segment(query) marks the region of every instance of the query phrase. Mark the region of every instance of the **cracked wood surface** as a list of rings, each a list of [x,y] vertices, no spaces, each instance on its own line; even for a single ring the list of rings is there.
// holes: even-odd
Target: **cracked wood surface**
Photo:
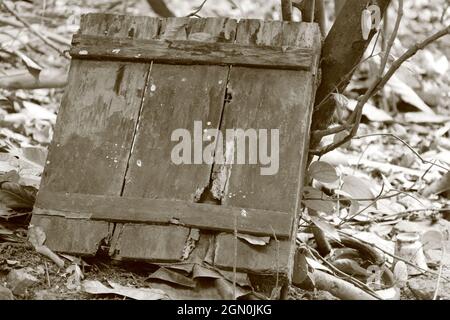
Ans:
[[[74,59],[72,63],[68,86],[61,108],[50,153],[37,203],[42,203],[47,192],[70,195],[81,193],[94,196],[136,198],[160,201],[183,201],[194,205],[209,188],[220,204],[214,214],[230,212],[233,217],[220,218],[207,224],[223,221],[229,231],[236,216],[238,227],[240,222],[238,209],[280,212],[291,216],[286,232],[278,233],[278,227],[262,216],[254,226],[249,225],[247,231],[258,234],[264,227],[266,235],[290,236],[294,230],[303,176],[310,117],[316,72],[283,70],[207,65],[171,65],[154,62],[96,61]],[[43,227],[47,234],[48,242],[56,251],[69,252],[75,248],[78,254],[95,254],[100,243],[106,244],[113,258],[167,262],[181,261],[189,243],[190,227],[199,227],[198,221],[213,218],[197,217],[197,222],[186,226],[138,224],[147,221],[143,210],[134,220],[121,213],[115,218],[105,208],[95,217],[86,212],[77,218],[77,213],[64,211],[65,220],[57,207],[36,206],[32,223]],[[320,32],[314,24],[252,20],[212,19],[192,19],[184,18],[162,19],[91,14],[82,18],[80,35],[147,40],[207,41],[250,46],[293,46],[319,52]],[[280,129],[280,173],[272,178],[259,175],[259,166],[223,166],[207,164],[175,166],[171,161],[170,133],[179,128],[193,130],[193,121],[201,121],[204,128]],[[198,245],[203,249],[194,248],[188,260],[204,261],[225,269],[233,268],[236,260],[238,270],[268,273],[288,273],[294,239],[277,242],[273,238],[265,248],[257,247],[226,233],[215,236],[212,232],[201,231]],[[86,239],[81,235],[92,231],[96,236]],[[70,237],[64,237],[67,228],[74,229]],[[311,65],[316,66],[318,57],[312,56]],[[234,255],[235,240],[238,245],[238,257]],[[222,230],[220,225],[213,230]]]

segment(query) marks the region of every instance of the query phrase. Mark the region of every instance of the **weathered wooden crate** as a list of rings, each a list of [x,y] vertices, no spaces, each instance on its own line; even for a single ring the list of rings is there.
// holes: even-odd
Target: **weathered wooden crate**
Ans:
[[[320,33],[316,24],[253,20],[173,18],[165,19],[97,14],[82,16],[80,31],[74,36],[69,83],[62,101],[54,136],[33,215],[32,224],[43,228],[47,236],[46,245],[55,251],[84,255],[95,255],[100,247],[107,248],[113,258],[151,261],[158,263],[194,262],[207,264],[225,270],[236,269],[243,272],[284,275],[289,280],[307,149],[312,105],[316,87],[316,74],[320,49]],[[171,142],[171,133],[179,127],[194,131],[194,121],[201,121],[203,126],[223,130],[231,128],[280,129],[279,170],[276,175],[260,175],[260,165],[223,165],[213,164],[175,165],[171,160],[171,151],[176,142]],[[235,232],[249,235],[271,237],[267,245],[255,245],[234,236]],[[203,201],[207,189],[214,201]]]

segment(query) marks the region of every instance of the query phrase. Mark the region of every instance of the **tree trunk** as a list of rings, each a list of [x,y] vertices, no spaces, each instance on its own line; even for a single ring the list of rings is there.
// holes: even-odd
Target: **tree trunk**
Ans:
[[[361,13],[366,7],[369,1],[353,0],[346,0],[334,24],[325,40],[322,50],[321,66],[322,72],[322,81],[317,91],[315,103],[316,109],[313,116],[312,130],[325,130],[331,123],[335,108],[334,100],[329,95],[334,92],[343,92],[349,83],[354,72],[354,68],[361,60],[363,55],[376,32],[373,30],[370,35],[368,40],[363,40],[361,29]],[[380,8],[383,16],[391,0],[376,0],[375,2]],[[320,141],[311,141],[311,147],[316,148]]]
[[[347,0],[334,0],[335,8],[335,16],[336,18],[339,14],[346,1]]]
[[[158,15],[162,17],[173,17],[175,16],[167,6],[164,1],[165,0],[147,0],[148,3],[154,12]]]

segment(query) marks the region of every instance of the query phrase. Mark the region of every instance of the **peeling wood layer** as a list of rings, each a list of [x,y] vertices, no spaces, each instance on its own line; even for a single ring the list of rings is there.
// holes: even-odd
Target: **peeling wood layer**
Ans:
[[[289,275],[297,221],[296,217],[301,190],[308,137],[321,32],[315,24],[273,21],[241,20],[222,18],[195,19],[183,18],[162,19],[95,14],[82,16],[79,34],[74,38],[76,59],[72,61],[68,87],[62,102],[55,133],[32,221],[43,228],[47,235],[47,244],[52,250],[92,256],[100,249],[108,251],[113,258],[167,263],[206,264],[225,270],[232,270],[235,264],[239,271],[285,277]],[[225,164],[203,162],[196,165],[175,165],[171,160],[172,144],[170,138],[173,131],[180,128],[193,132],[195,121],[200,121],[212,129],[280,129],[280,171],[272,176],[261,176],[258,165],[235,165],[232,160],[236,157],[235,141],[227,141],[224,146]],[[233,235],[234,231],[272,238],[266,246],[255,246]],[[105,46],[92,45],[104,38]],[[103,61],[91,60],[101,56]],[[234,253],[235,243],[239,250]]]

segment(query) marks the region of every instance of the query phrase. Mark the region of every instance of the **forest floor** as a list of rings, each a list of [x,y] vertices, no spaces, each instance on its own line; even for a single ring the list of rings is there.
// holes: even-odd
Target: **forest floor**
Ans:
[[[376,197],[376,201],[366,207],[367,201],[344,202],[322,217],[321,223],[315,223],[329,238],[335,240],[344,234],[377,248],[377,253],[387,260],[394,277],[394,283],[388,287],[375,283],[383,289],[386,299],[450,299],[450,65],[450,36],[424,49],[400,69],[381,94],[373,98],[365,108],[363,122],[356,138],[349,144],[324,156],[319,160],[331,166],[338,179],[332,183],[322,182],[309,170],[315,190],[341,190],[334,197],[357,193]],[[72,34],[78,29],[80,13],[103,12],[152,15],[145,1],[119,1],[95,1],[95,5],[79,5],[79,1],[63,1],[6,2],[13,13],[0,6],[0,187],[0,237],[0,299],[88,299],[161,298],[165,292],[150,289],[149,277],[156,269],[151,265],[113,261],[103,257],[86,258],[60,255],[66,266],[62,268],[36,251],[27,234],[31,214],[29,208],[38,189],[48,147],[52,139],[57,112],[67,79],[67,72],[70,62],[62,53],[69,48]],[[396,57],[417,41],[448,25],[450,12],[445,13],[446,0],[433,1],[413,0],[406,3],[404,20],[391,54]],[[207,4],[202,12],[205,16],[218,14],[259,18],[278,18],[273,6],[261,1],[243,1],[241,6]],[[367,283],[371,275],[360,268],[367,267],[358,256],[337,259],[336,251],[322,259],[307,259],[308,268],[333,273],[329,264]],[[345,117],[356,103],[357,98],[371,82],[371,71],[378,66],[373,59],[361,65],[345,95],[348,101],[336,117]],[[413,264],[422,264],[420,272],[408,265],[394,264],[398,259],[396,246],[404,233],[419,235],[419,247],[424,259],[414,260]],[[313,249],[317,248],[308,220],[301,225],[298,235],[299,245]],[[292,288],[290,298],[295,299],[337,299],[327,292],[307,291]],[[177,6],[177,0],[167,1],[177,14],[187,15],[194,7]],[[20,204],[5,196],[6,186],[21,196]],[[34,76],[37,72],[48,88],[33,89]],[[391,8],[388,21],[395,21],[395,8]],[[89,290],[84,285],[86,280],[91,280]],[[329,136],[327,142],[337,138]]]

